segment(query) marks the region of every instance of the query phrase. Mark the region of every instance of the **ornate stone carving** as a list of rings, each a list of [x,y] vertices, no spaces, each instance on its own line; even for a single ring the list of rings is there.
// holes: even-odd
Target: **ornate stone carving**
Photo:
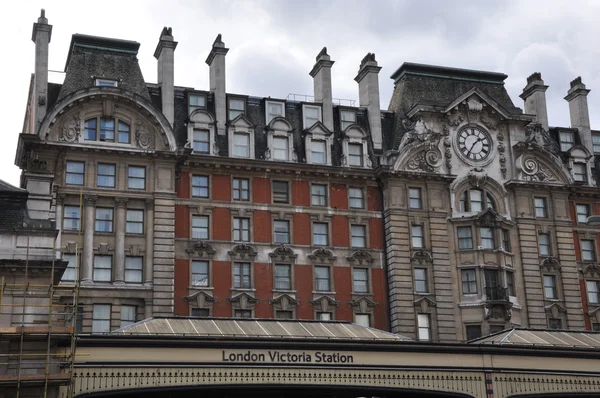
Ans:
[[[269,303],[273,305],[278,310],[287,311],[295,307],[300,303],[293,297],[287,294],[282,294],[274,298],[269,300]]]
[[[139,245],[130,245],[126,251],[132,256],[140,256],[145,251],[143,247]]]
[[[93,195],[84,195],[83,199],[86,206],[95,206],[95,204],[97,200],[97,196]]]
[[[154,199],[152,198],[146,198],[145,201],[145,208],[148,210],[154,210]]]
[[[207,292],[203,291],[199,291],[185,297],[188,302],[195,303],[197,308],[203,309],[208,308],[218,300]]]
[[[205,242],[201,241],[195,241],[190,244],[186,251],[190,257],[212,257],[216,252],[211,245]]]
[[[485,320],[494,319],[494,320],[499,319],[503,319],[509,322],[512,317],[512,310],[510,307],[503,305],[493,305],[491,306],[486,306],[484,309],[484,316]]]
[[[421,118],[417,118],[414,122],[405,117],[402,121],[404,128],[406,131],[402,137],[398,150],[400,150],[408,145],[429,142],[439,142],[441,135],[428,128]]]
[[[118,208],[125,208],[127,204],[129,198],[125,197],[115,197],[115,201],[117,209]]]
[[[137,146],[142,149],[152,149],[154,146],[153,139],[153,135],[149,132],[147,127],[143,124],[141,120],[138,120],[136,124],[136,129],[135,138]]]
[[[113,249],[115,248],[110,247],[108,243],[100,243],[98,247],[97,248],[98,253],[101,255],[107,255],[115,250]]]
[[[451,117],[451,114],[446,114],[441,118],[443,135],[444,155],[446,168],[448,174],[452,174],[452,156],[450,134],[450,130],[452,127],[454,131],[464,120],[463,116],[459,114],[454,118]]]
[[[217,144],[215,143],[217,142],[215,142],[212,149],[213,155],[219,155],[219,148]]]
[[[33,151],[29,151],[26,156],[26,170],[34,172],[43,172],[48,171],[47,161],[39,159],[37,153]]]
[[[565,308],[559,304],[558,303],[554,303],[550,305],[545,307],[546,312],[549,317],[556,319],[563,319],[567,312]]]
[[[324,248],[320,248],[315,250],[309,255],[308,254],[308,258],[314,262],[321,263],[331,263],[336,260],[337,257],[335,256],[331,250]]]
[[[547,257],[545,258],[544,258],[540,265],[540,267],[547,270],[548,271],[560,271],[561,267],[560,263],[557,258],[553,257]]]
[[[427,251],[423,249],[421,249],[416,251],[412,254],[411,259],[412,261],[417,263],[420,265],[424,263],[431,263],[433,260],[432,255]]]
[[[497,212],[490,208],[488,208],[482,212],[478,216],[477,221],[477,225],[483,227],[494,227],[498,221],[500,221],[502,218]]]
[[[284,243],[278,247],[271,253],[269,253],[269,257],[274,261],[294,261],[299,256],[294,253],[293,249],[286,245]]]
[[[443,161],[441,153],[437,147],[432,147],[431,149],[424,151],[419,152],[418,154],[408,161],[407,166],[409,170],[413,171],[432,172],[430,173],[438,172],[441,165]]]
[[[80,133],[80,116],[79,112],[74,112],[71,116],[65,123],[62,129],[62,132],[60,137],[60,141],[69,142],[75,142],[79,141]]]
[[[430,298],[426,296],[423,296],[414,301],[414,306],[418,308],[420,313],[422,313],[427,314],[432,312],[432,307],[436,307],[436,303]]]
[[[228,254],[233,257],[240,259],[249,259],[253,260],[258,254],[252,246],[243,243],[235,246],[232,250],[228,251]]]
[[[504,140],[504,136],[500,131],[497,135],[497,137],[498,143],[497,148],[499,155],[499,159],[501,172],[504,179],[506,179],[507,169],[506,165],[507,161],[506,156],[506,151],[505,146],[503,140]]]
[[[232,303],[234,307],[243,310],[248,309],[252,309],[255,304],[259,302],[259,300],[249,294],[245,292],[243,292],[228,298],[228,301]]]
[[[581,263],[581,271],[583,274],[592,278],[599,278],[600,276],[600,264],[596,263]]]
[[[468,173],[468,179],[471,186],[479,188],[479,187],[483,187],[487,181],[488,177],[487,173],[486,172],[483,168],[472,168]]]
[[[557,156],[560,152],[560,148],[556,141],[552,139],[548,133],[543,128],[541,124],[537,123],[531,123],[525,126],[525,130],[526,138],[525,143],[528,145],[533,145],[538,146],[543,149]]]
[[[483,108],[483,104],[477,96],[473,95],[466,100],[468,111],[471,112],[481,112]]]
[[[373,309],[377,307],[377,303],[373,301],[367,297],[364,296],[357,299],[349,301],[349,305],[358,313],[372,313]]]
[[[546,182],[557,182],[557,179],[550,173],[539,162],[535,155],[530,153],[525,154],[521,155],[516,159],[517,168],[520,172],[519,179],[527,181]]]
[[[331,307],[335,307],[339,306],[339,302],[337,301],[333,298],[327,295],[324,295],[317,298],[308,302],[318,311],[321,312],[329,312],[331,308]]]
[[[77,245],[75,241],[69,241],[65,244],[63,252],[71,254],[75,254],[76,253]]]
[[[374,260],[370,253],[364,250],[357,250],[347,257],[346,258],[349,262],[354,263],[360,265],[371,265],[374,261]]]

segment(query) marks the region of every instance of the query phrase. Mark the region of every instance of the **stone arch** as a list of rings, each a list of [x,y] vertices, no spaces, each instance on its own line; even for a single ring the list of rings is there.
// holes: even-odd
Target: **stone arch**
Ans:
[[[450,186],[451,208],[454,213],[458,211],[458,201],[462,193],[467,189],[472,187],[475,188],[480,189],[491,195],[494,200],[496,207],[495,211],[500,214],[510,218],[510,208],[508,204],[508,193],[504,186],[494,179],[493,178],[489,178],[485,172],[479,169],[473,169],[465,176],[454,180]]]
[[[513,147],[515,159],[516,178],[520,180],[535,182],[542,182],[546,184],[560,185],[573,183],[573,177],[559,158],[551,154],[537,145],[533,144],[527,144],[522,142],[517,144]]]

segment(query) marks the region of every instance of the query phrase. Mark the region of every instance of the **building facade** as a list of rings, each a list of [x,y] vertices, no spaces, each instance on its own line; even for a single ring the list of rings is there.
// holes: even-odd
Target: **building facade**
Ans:
[[[600,135],[590,127],[585,84],[575,78],[566,97],[571,113],[571,127],[548,127],[544,83],[539,73],[531,75],[523,92],[524,111],[515,106],[504,87],[504,74],[404,63],[393,75],[395,90],[387,111],[381,110],[379,98],[379,66],[373,54],[366,54],[357,71],[359,102],[333,100],[331,75],[334,62],[324,47],[313,66],[314,95],[301,101],[226,93],[226,57],[228,50],[219,34],[207,59],[210,86],[207,91],[175,86],[173,64],[177,44],[169,27],[162,30],[154,55],[158,66],[158,84],[146,83],[137,61],[138,42],[73,34],[63,84],[48,83],[47,58],[52,27],[42,13],[32,32],[37,56],[24,125],[15,162],[23,170],[22,186],[30,192],[29,204],[40,216],[55,220],[59,230],[57,245],[68,264],[63,283],[81,283],[79,325],[82,332],[106,332],[152,316],[194,316],[340,320],[351,321],[423,340],[462,341],[514,326],[563,329],[597,329],[600,318],[597,227],[586,225],[587,216],[600,213],[599,163]]]

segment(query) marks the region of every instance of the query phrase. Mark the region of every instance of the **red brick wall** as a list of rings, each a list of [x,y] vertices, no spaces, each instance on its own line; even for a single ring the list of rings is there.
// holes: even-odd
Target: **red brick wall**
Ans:
[[[231,303],[227,299],[231,293],[231,283],[232,277],[231,266],[231,262],[221,261],[212,261],[212,273],[213,271],[212,281],[214,288],[214,296],[219,299],[213,305],[213,316],[218,317],[229,317],[233,316]]]
[[[579,282],[582,301],[582,310],[583,308],[585,326],[586,330],[592,330],[592,326],[591,322],[590,317],[588,314],[589,308],[588,310],[588,305],[587,290],[586,283],[584,279],[580,279]]]
[[[256,177],[252,179],[252,198],[254,203],[262,203],[267,204],[271,203],[271,195],[270,180],[268,179]]]
[[[292,238],[294,244],[303,245],[311,245],[311,223],[309,214],[303,213],[294,214],[292,223],[293,225],[293,234]]]
[[[385,273],[384,269],[372,269],[372,275],[371,273],[373,292],[374,293],[373,300],[378,304],[374,312],[373,323],[373,327],[383,330],[388,330],[388,322],[387,318],[388,314],[387,307],[386,282]]]
[[[335,309],[336,316],[335,320],[353,321],[353,312],[351,307],[347,303],[352,299],[351,294],[352,285],[351,284],[351,267],[333,267],[334,286],[336,293],[336,300],[340,302],[340,305]]]
[[[314,314],[312,305],[309,302],[312,298],[313,283],[312,266],[303,264],[297,264],[294,268],[295,287],[297,292],[296,297],[300,302],[296,311],[296,317],[299,319],[314,319]]]
[[[272,242],[271,221],[271,214],[267,211],[261,210],[257,210],[253,213],[254,215],[253,220],[254,227],[253,225],[254,241],[257,242]]]
[[[338,247],[349,247],[349,225],[348,220],[346,216],[334,215],[331,222],[332,226],[331,231],[332,236],[330,240],[331,240],[333,246]]]
[[[256,290],[256,298],[260,300],[255,306],[255,317],[262,318],[274,318],[274,306],[268,302],[274,296],[272,295],[273,283],[272,266],[268,263],[254,263],[254,282]]]
[[[330,184],[330,204],[331,208],[338,209],[348,209],[348,205],[347,186],[340,184]]]
[[[190,238],[190,209],[185,205],[176,204],[175,207],[175,238]]]
[[[369,218],[369,228],[370,247],[374,249],[383,249],[383,243],[382,218]]]
[[[180,177],[176,180],[176,184],[175,188],[177,197],[182,198],[190,198],[191,194],[190,187],[190,177],[189,172],[181,172]]]
[[[230,176],[226,175],[212,175],[212,199],[222,201],[231,201],[231,183]]]
[[[292,183],[292,204],[295,206],[310,206],[309,185],[307,181],[303,181],[293,180]]]
[[[188,288],[190,281],[189,259],[175,259],[174,284],[174,292],[175,296],[174,305],[174,311],[176,316],[189,316],[189,305],[185,298],[189,293]]]
[[[367,189],[367,207],[369,211],[375,211],[382,212],[382,200],[380,191],[378,187],[369,186]]]
[[[212,240],[221,240],[230,241],[232,232],[231,223],[231,218],[230,214],[229,209],[223,208],[214,208],[211,215],[212,221]]]

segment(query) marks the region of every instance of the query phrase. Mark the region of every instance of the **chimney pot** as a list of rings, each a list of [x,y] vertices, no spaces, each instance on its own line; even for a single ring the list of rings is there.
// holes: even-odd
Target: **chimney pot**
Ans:
[[[178,44],[174,39],[172,35],[172,28],[168,27],[164,27],[162,31],[156,48],[153,56],[158,60],[157,64],[158,70],[157,77],[158,83],[161,88],[161,94],[162,112],[172,127],[174,122],[174,52]]]
[[[217,133],[220,135],[226,135],[227,110],[226,97],[226,70],[225,57],[229,50],[222,40],[222,35],[218,34],[214,42],[211,50],[205,62],[209,65],[209,78],[210,90],[214,93],[215,103],[215,114],[217,121]]]
[[[540,124],[545,131],[548,131],[549,127],[545,92],[549,88],[544,83],[540,72],[533,72],[527,79],[527,84],[524,88],[522,93],[520,96],[524,101],[525,114],[535,115],[535,121]]]
[[[587,96],[591,90],[587,89],[580,76],[570,82],[570,88],[564,99],[568,101],[571,121],[571,127],[578,129],[580,139],[583,145],[593,154],[593,145],[589,115]]]
[[[42,8],[39,19],[33,25],[32,36],[32,40],[35,44],[35,67],[33,99],[32,103],[33,111],[31,116],[35,122],[35,131],[38,127],[46,114],[47,108],[48,76],[48,68],[49,44],[51,40],[52,26],[48,24],[48,20],[45,17],[45,10]]]
[[[322,102],[322,115],[323,123],[330,131],[334,131],[333,120],[333,103],[332,92],[331,69],[334,63],[327,52],[327,48],[323,47],[316,57],[316,62],[309,74],[313,77],[314,93],[314,98],[316,102]]]
[[[359,84],[359,106],[367,108],[369,126],[374,147],[377,151],[382,149],[382,138],[381,115],[379,92],[379,81],[378,76],[379,72],[382,68],[378,66],[374,53],[367,53],[361,61],[358,73],[354,80]]]

